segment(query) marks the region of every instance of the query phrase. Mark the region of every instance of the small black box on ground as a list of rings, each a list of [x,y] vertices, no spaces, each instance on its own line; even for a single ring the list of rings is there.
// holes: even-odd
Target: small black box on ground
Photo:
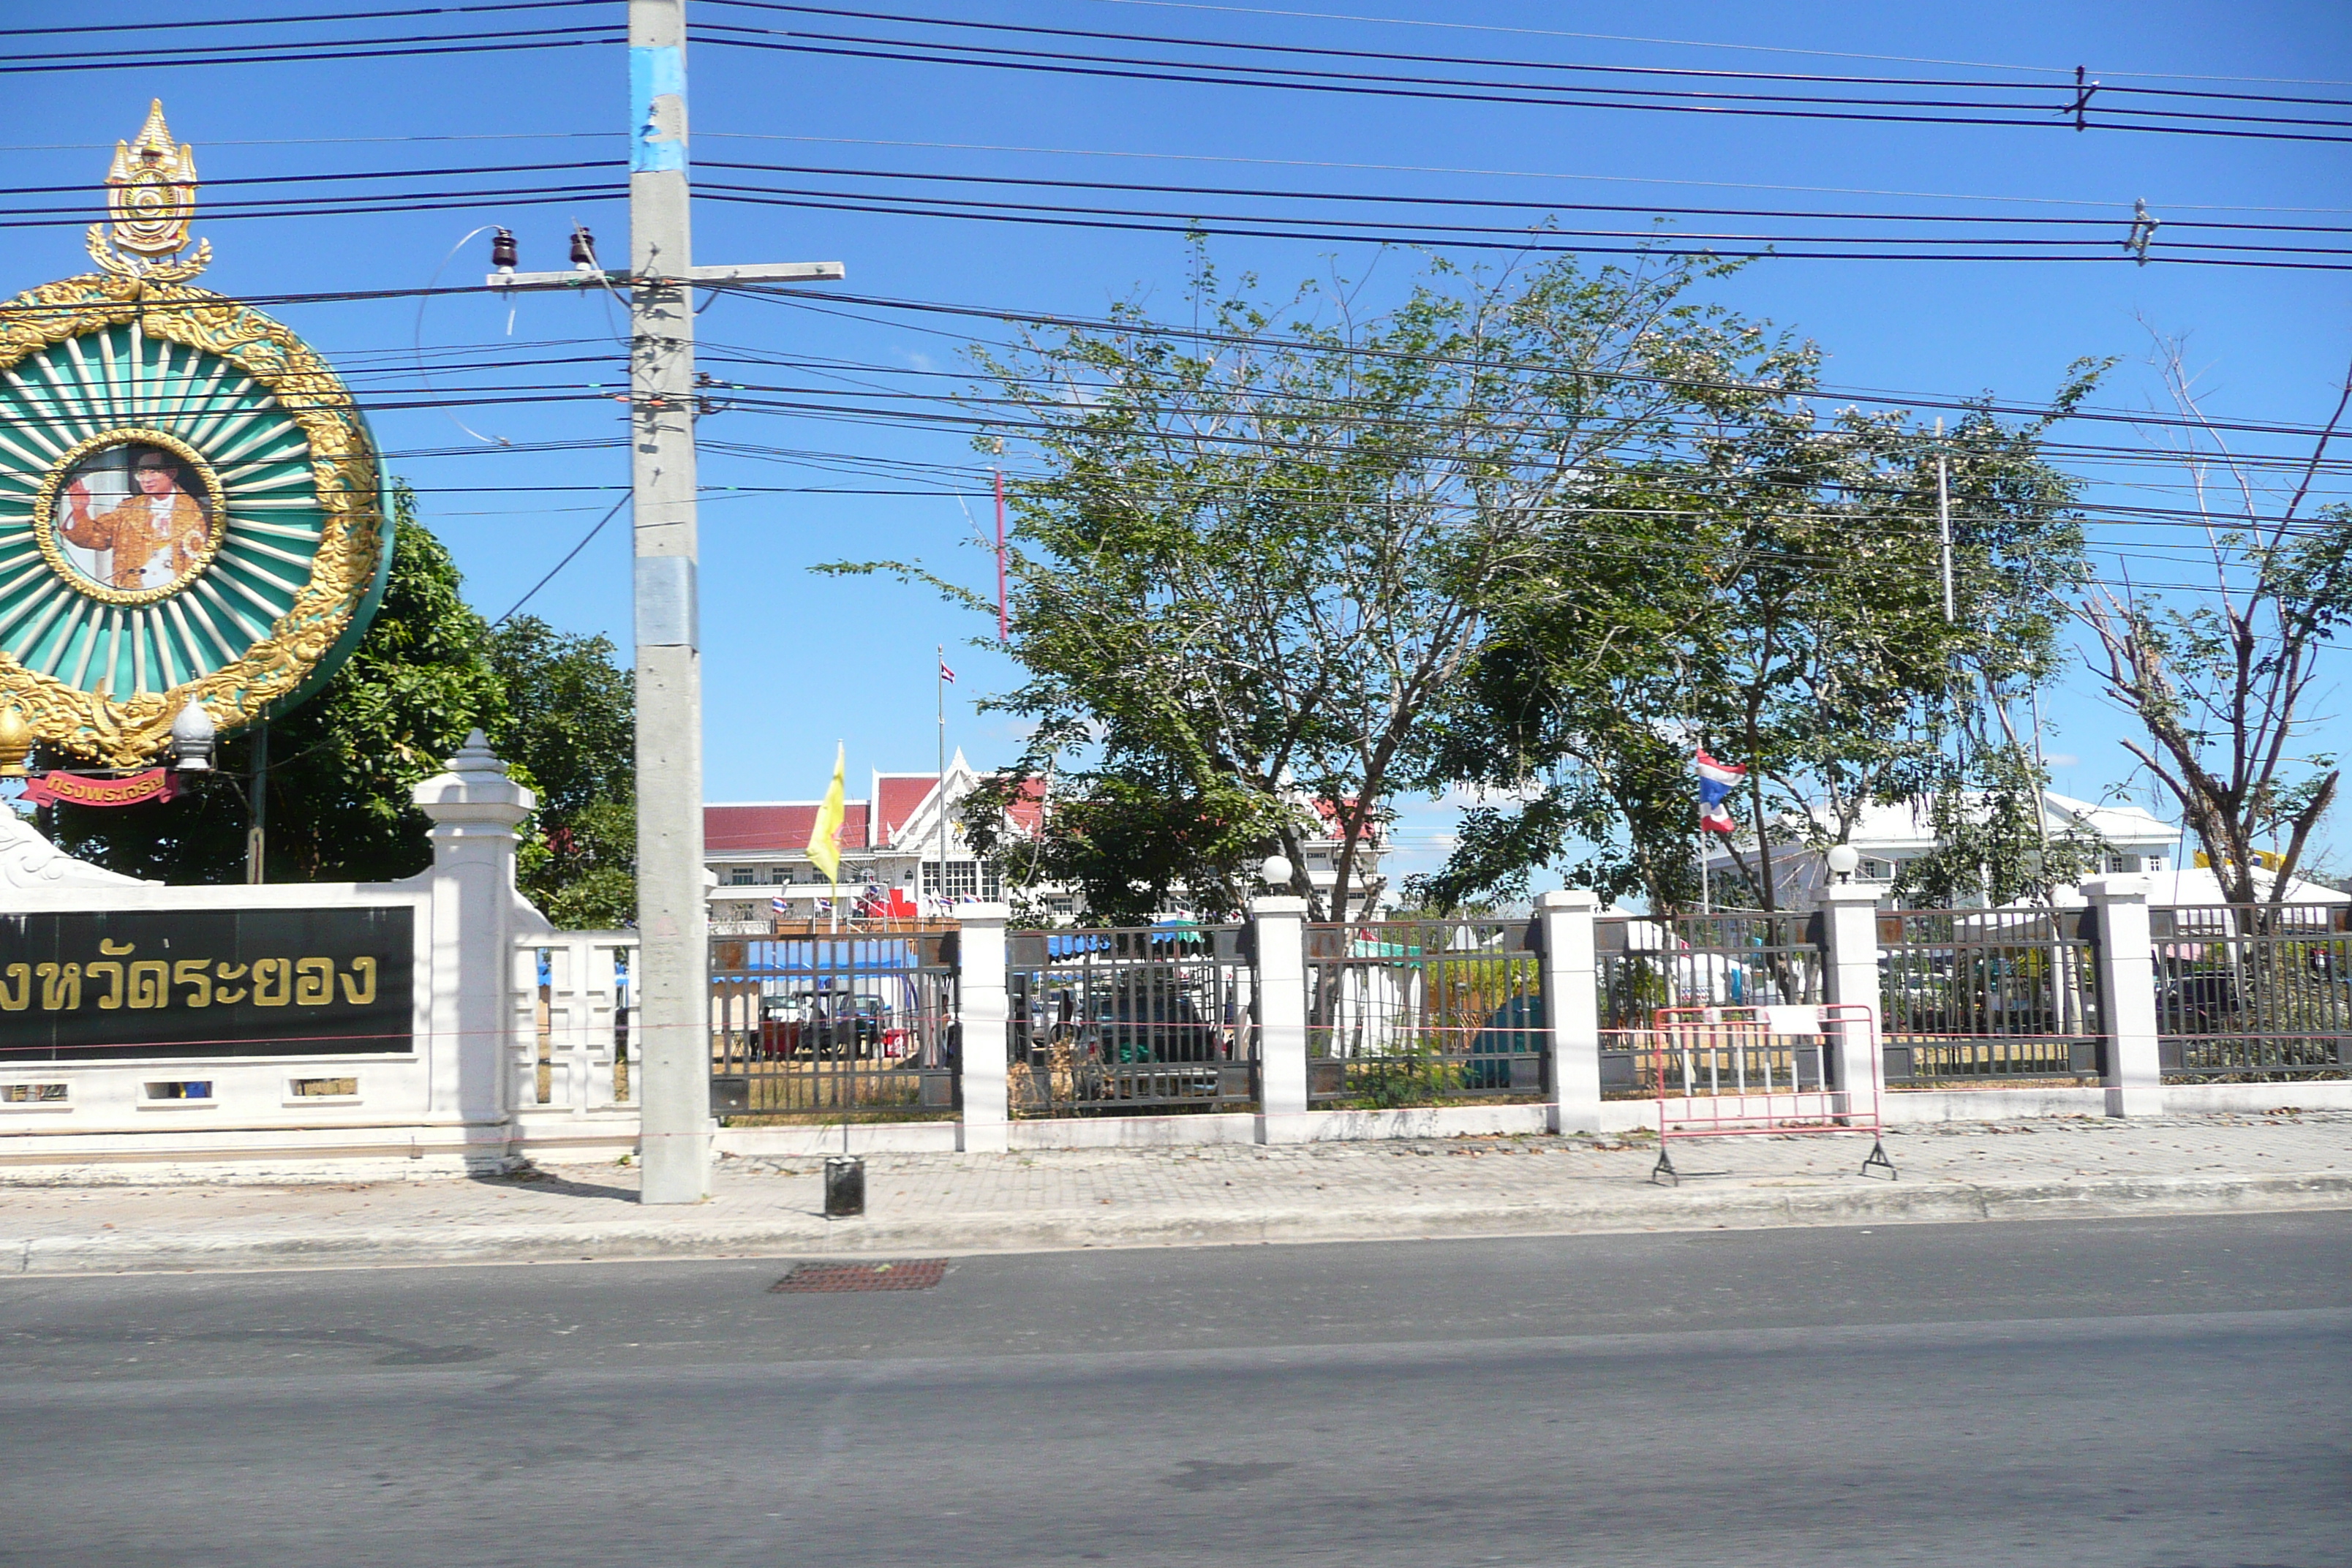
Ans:
[[[863,1161],[856,1158],[828,1158],[824,1163],[824,1215],[829,1218],[861,1215],[865,1208],[865,1190]]]

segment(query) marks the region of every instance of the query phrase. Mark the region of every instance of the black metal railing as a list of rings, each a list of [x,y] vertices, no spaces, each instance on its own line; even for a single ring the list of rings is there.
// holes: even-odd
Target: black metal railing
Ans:
[[[1482,919],[1317,924],[1307,928],[1306,971],[1309,1106],[1373,1109],[1441,1103],[1466,1098],[1535,1100],[1548,1093],[1550,1055],[1542,1006],[1540,964],[1528,922]]]
[[[1603,916],[1595,926],[1597,997],[1601,1032],[1600,1073],[1604,1098],[1644,1098],[1656,1092],[1659,1047],[1650,1026],[1663,1007],[1805,1005],[1824,1001],[1823,934],[1819,914],[1769,911],[1730,911],[1706,914],[1661,917]]]
[[[843,1119],[922,1119],[952,1116],[957,1110],[956,931],[937,930],[811,931],[762,938],[720,937],[711,942],[711,1089],[713,1112],[734,1121],[809,1122]]]
[[[2096,1081],[2104,1043],[2094,914],[2086,909],[1964,909],[1882,911],[1877,917],[1882,1027],[1886,1082],[1901,1088],[2017,1079]]]
[[[2352,1076],[2352,905],[2232,906],[2213,905],[2153,909],[2150,915],[2161,1072],[2174,1081],[2274,1081]]]
[[[1258,1102],[1254,977],[1241,926],[1171,922],[1149,928],[1015,931],[1008,939],[1008,1104],[1016,1118],[1200,1110],[1248,1111]]]

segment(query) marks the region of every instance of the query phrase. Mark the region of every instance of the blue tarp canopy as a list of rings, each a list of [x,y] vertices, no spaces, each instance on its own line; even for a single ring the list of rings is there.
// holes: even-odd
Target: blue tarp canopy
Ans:
[[[741,964],[720,966],[724,973],[735,974],[887,973],[911,971],[922,966],[919,943],[910,938],[844,936],[746,942]]]

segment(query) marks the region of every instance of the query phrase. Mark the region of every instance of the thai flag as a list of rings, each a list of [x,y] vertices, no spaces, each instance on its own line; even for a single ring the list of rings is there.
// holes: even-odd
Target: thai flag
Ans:
[[[1723,763],[1709,756],[1702,748],[1695,752],[1695,765],[1699,776],[1700,826],[1704,830],[1727,835],[1736,830],[1736,823],[1724,803],[1730,791],[1743,782],[1747,767]]]
[[[779,893],[772,897],[771,907],[772,913],[779,915],[784,915],[790,912],[788,901],[782,894]]]

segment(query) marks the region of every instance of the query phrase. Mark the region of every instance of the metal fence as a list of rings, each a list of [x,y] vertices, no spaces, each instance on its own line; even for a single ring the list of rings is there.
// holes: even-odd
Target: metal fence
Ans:
[[[2352,905],[2234,906],[2158,908],[2150,910],[2161,1072],[2174,1081],[2271,1081],[2352,1075]]]
[[[1738,911],[1667,917],[1604,917],[1596,923],[1595,935],[1602,1092],[1605,1098],[1644,1098],[1673,1069],[1651,1025],[1660,1008],[1696,1006],[1765,1007],[1817,1005],[1825,997],[1821,917],[1809,913]]]
[[[1254,974],[1241,926],[1172,922],[1156,927],[1011,932],[1008,939],[1008,1103],[1016,1118],[1192,1110],[1247,1111],[1258,1101]]]
[[[1307,930],[1307,1075],[1309,1106],[1371,1109],[1444,1102],[1466,1098],[1537,1099],[1548,1092],[1549,1055],[1541,999],[1540,961],[1533,944],[1533,927],[1523,921],[1444,920],[1311,925]]]
[[[732,1121],[809,1121],[873,1116],[894,1120],[952,1115],[956,1109],[956,934],[953,929],[785,932],[767,939],[724,936],[710,942],[711,1100],[713,1112]]]
[[[1889,1085],[1915,1087],[2022,1079],[2085,1082],[2098,1079],[2103,1043],[2093,910],[2086,909],[1885,910],[1877,918],[1885,1072]]]

